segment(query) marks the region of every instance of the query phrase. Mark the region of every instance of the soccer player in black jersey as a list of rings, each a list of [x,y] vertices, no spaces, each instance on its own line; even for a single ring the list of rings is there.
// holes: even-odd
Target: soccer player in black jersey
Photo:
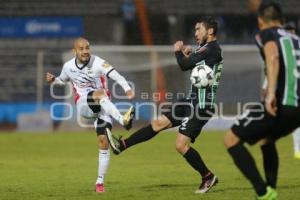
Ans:
[[[294,158],[299,159],[300,159],[300,128],[296,129],[292,134],[293,138],[294,152]],[[284,25],[284,29],[288,31],[293,34],[296,34],[296,27],[294,23],[293,22],[289,22]]]
[[[158,119],[151,121],[151,124],[139,130],[126,139],[117,138],[113,137],[109,131],[107,131],[109,140],[114,153],[118,154],[128,148],[139,143],[146,141],[157,135],[158,132],[173,127],[179,126],[179,132],[176,138],[176,149],[195,170],[198,171],[202,178],[202,182],[199,187],[196,193],[205,193],[218,182],[217,177],[208,169],[197,151],[190,146],[191,141],[193,143],[202,130],[202,128],[212,116],[214,112],[214,105],[216,93],[220,78],[222,66],[222,52],[216,38],[217,28],[217,22],[211,18],[206,18],[197,22],[195,26],[195,36],[198,46],[193,52],[189,51],[190,48],[184,46],[183,41],[177,41],[174,45],[174,51],[178,64],[182,71],[191,70],[198,65],[203,64],[207,65],[213,69],[214,75],[214,81],[213,85],[206,88],[200,89],[193,86],[190,100],[187,100],[173,104],[168,112],[164,112]],[[191,112],[195,114],[190,115]]]
[[[235,164],[244,175],[252,184],[257,194],[257,199],[266,200],[273,200],[277,199],[276,185],[278,168],[279,165],[277,152],[274,143],[282,137],[287,135],[300,126],[300,67],[300,39],[295,35],[288,32],[282,28],[282,12],[280,6],[275,3],[265,3],[260,6],[258,12],[258,22],[260,31],[256,38],[259,49],[265,64],[267,84],[263,108],[260,112],[257,105],[247,113],[240,119],[236,123],[225,135],[224,140],[225,145]],[[262,150],[265,176],[265,181],[259,173],[254,160],[243,144],[245,142],[251,145],[263,140]]]

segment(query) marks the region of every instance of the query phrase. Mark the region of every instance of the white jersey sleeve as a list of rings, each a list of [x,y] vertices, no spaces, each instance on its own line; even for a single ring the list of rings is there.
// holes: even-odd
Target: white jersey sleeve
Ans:
[[[131,88],[125,78],[121,75],[115,70],[111,71],[108,75],[108,77],[112,79],[118,83],[123,89],[126,92],[130,90],[131,90]]]
[[[100,65],[100,69],[102,73],[102,74],[106,75],[106,77],[110,78],[119,84],[123,89],[126,92],[131,89],[131,88],[125,78],[121,75],[106,61],[101,59],[102,58],[96,57],[95,62],[95,64]]]
[[[64,85],[66,82],[70,80],[69,76],[67,75],[66,70],[67,66],[65,64],[62,69],[61,74],[57,77],[55,79],[53,83],[56,84],[60,85]]]
[[[101,74],[103,74],[107,76],[107,74],[108,74],[113,70],[115,69],[106,61],[96,56],[95,57],[94,64],[92,65],[96,65],[98,69],[99,69]]]

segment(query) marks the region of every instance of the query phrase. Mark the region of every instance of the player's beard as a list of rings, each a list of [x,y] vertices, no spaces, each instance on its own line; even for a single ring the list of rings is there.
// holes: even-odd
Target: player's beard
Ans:
[[[83,59],[77,58],[77,59],[81,64],[85,64],[89,62],[90,60],[90,54],[88,57],[84,57],[84,61]]]
[[[207,38],[207,36],[203,36],[201,39],[197,40],[197,41],[200,47],[201,46],[202,46],[207,43],[208,36]]]
[[[207,40],[204,40],[200,42],[199,46],[202,46],[206,44]]]
[[[207,39],[208,39],[207,35],[203,37],[201,41],[200,39],[200,46],[201,46],[207,43]]]

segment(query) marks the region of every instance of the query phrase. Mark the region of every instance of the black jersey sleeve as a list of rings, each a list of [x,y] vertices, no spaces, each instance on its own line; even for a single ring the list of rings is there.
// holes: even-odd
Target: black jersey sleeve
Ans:
[[[272,41],[277,41],[278,37],[276,33],[276,30],[272,29],[268,29],[266,30],[261,32],[260,35],[262,45],[265,45],[267,42]]]
[[[208,48],[203,48],[203,49],[197,52],[193,52],[189,57],[185,57],[185,55],[180,51],[176,51],[175,54],[177,61],[177,62],[180,67],[182,71],[186,71],[192,69],[196,66],[196,64],[204,60],[208,57],[209,52]]]

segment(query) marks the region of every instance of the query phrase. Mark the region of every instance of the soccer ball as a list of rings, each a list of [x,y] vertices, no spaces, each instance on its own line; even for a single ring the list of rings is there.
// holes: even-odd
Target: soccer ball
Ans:
[[[205,65],[198,65],[194,68],[193,69],[190,78],[191,84],[198,88],[204,88],[212,85],[214,80],[213,73],[212,69],[209,66]]]

